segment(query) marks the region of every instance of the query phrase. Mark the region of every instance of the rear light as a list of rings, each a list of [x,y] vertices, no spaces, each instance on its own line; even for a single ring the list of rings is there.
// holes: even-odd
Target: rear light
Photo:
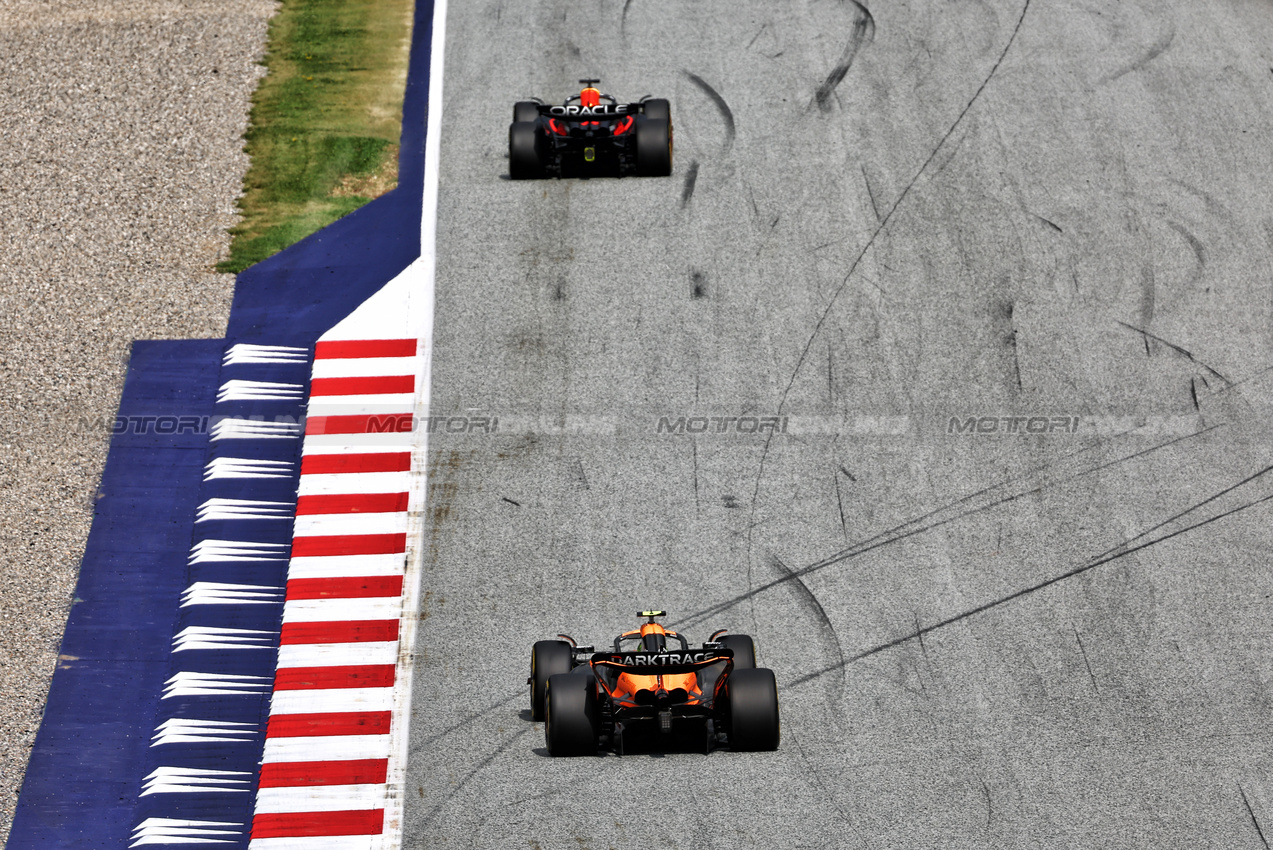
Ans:
[[[626,118],[616,124],[613,129],[613,135],[619,135],[628,131],[631,127],[634,121],[633,116],[627,116]]]
[[[549,128],[555,133],[563,136],[567,135],[567,131],[554,119],[549,119]]]

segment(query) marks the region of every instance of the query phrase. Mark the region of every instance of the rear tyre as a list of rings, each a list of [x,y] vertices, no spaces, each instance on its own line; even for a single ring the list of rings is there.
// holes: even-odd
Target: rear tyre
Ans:
[[[671,126],[670,102],[665,99],[649,99],[643,102],[643,113],[648,119],[661,120],[667,121]]]
[[[545,696],[548,679],[556,674],[570,673],[573,665],[573,650],[567,642],[556,640],[543,640],[535,643],[532,649],[530,685],[531,715],[533,721],[542,721],[544,717]]]
[[[598,711],[595,682],[590,678],[567,674],[558,674],[549,678],[545,702],[545,737],[548,750],[551,756],[562,757],[595,755],[598,747]]]
[[[755,668],[732,672],[727,682],[730,748],[736,751],[765,751],[777,749],[780,739],[779,709],[775,677],[771,669]]]
[[[734,671],[754,669],[756,665],[756,660],[754,643],[751,637],[746,635],[726,635],[721,637],[720,642],[723,647],[733,650]]]
[[[523,101],[514,103],[513,123],[534,122],[539,118],[539,111],[538,104],[532,101]]]
[[[516,122],[510,125],[509,144],[510,176],[514,179],[531,179],[543,177],[545,172],[541,154],[541,149],[536,128],[537,124],[533,122]]]
[[[642,176],[669,176],[672,171],[673,141],[670,121],[639,116],[636,120],[636,149],[637,173]]]

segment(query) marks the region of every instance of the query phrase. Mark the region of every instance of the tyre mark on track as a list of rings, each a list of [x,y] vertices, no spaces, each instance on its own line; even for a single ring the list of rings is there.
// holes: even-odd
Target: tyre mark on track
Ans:
[[[1232,386],[1233,382],[1213,368],[1199,360],[1188,350],[1172,343],[1148,331],[1118,320],[1116,320],[1117,324],[1132,331],[1143,335],[1147,347],[1149,339],[1158,342],[1181,355],[1221,380],[1227,385]]]
[[[1026,0],[1013,32],[1000,55],[981,84],[888,211],[858,254],[842,281],[828,301],[805,346],[780,399],[779,412],[784,409],[787,396],[806,359],[813,342],[820,332],[836,302],[863,259],[873,246],[878,237],[888,225],[913,188],[923,176],[990,83],[1013,45],[1022,26],[1032,0]],[[767,454],[769,445],[768,439],[764,448]]]
[[[1114,553],[1149,535],[1192,512],[1261,477],[1273,469],[1272,465],[1228,487],[1221,490],[1211,496],[1168,518],[1148,529],[1124,541],[1117,546],[1098,554],[1097,559]]]
[[[1098,695],[1100,691],[1098,683],[1090,664],[1086,650],[1076,626],[1071,623],[1076,642],[1081,654],[1088,674],[1094,690]]]
[[[831,111],[833,95],[836,89],[844,79],[851,67],[859,50],[864,44],[872,42],[875,34],[875,23],[871,12],[860,3],[850,0],[858,11],[854,21],[853,28],[849,41],[836,64],[815,93],[815,99],[821,111],[826,114]]]
[[[994,77],[1016,40],[1031,4],[1031,0],[1025,0],[1019,18],[1003,50],[985,78],[951,125],[875,229],[854,260],[845,276],[830,297],[808,338],[779,400],[778,409],[779,415],[785,410],[787,398],[808,356],[813,344],[827,320],[835,304],[865,257],[914,187],[924,175]],[[765,439],[758,464],[752,496],[747,536],[748,587],[750,592],[753,570],[753,552],[752,531],[756,524],[755,514],[759,500],[765,465],[774,435],[768,434]]]
[[[985,504],[968,508],[945,518],[933,519],[944,513],[974,502],[979,498],[1002,489],[1015,482],[1022,481],[1106,445],[1108,441],[1135,432],[1129,431],[1079,449],[1051,464],[1045,464],[974,492],[871,536],[826,558],[795,571],[795,575],[801,577],[844,562],[889,545],[1040,492],[1046,487],[1040,486],[998,498]],[[691,625],[725,612],[790,580],[783,578],[755,587],[750,586],[750,569],[748,591],[677,620],[677,626]],[[1066,476],[1058,481],[1083,477],[1115,465],[1131,461],[1188,440],[1203,436],[1227,425],[1220,423],[1190,434],[1179,436],[1139,451]]]
[[[774,568],[788,580],[794,583],[798,594],[805,608],[811,611],[819,623],[821,628],[830,638],[834,645],[835,652],[842,667],[845,661],[845,656],[842,644],[831,620],[817,597],[802,578],[776,555],[771,554],[770,561]]]
[[[420,823],[426,826],[436,818],[451,800],[455,798],[474,777],[510,748],[519,739],[533,730],[534,726],[528,726],[516,732],[493,752],[464,774],[462,778],[452,786],[446,795],[429,812]]]
[[[692,160],[687,170],[683,189],[680,204],[681,209],[685,209],[692,197],[694,192],[699,170],[699,164],[697,160]]]
[[[1151,62],[1168,49],[1174,40],[1176,33],[1176,26],[1173,20],[1169,31],[1160,36],[1146,52],[1122,68],[1099,80],[1098,85],[1103,86],[1139,69]]]
[[[712,101],[721,113],[725,123],[727,137],[724,149],[728,150],[732,145],[736,136],[736,127],[733,113],[724,98],[708,83],[701,77],[685,69],[684,75],[705,93]]]
[[[846,665],[862,660],[920,637],[925,634],[956,624],[977,615],[1025,597],[1134,553],[1151,547],[1269,501],[1273,499],[1273,493],[1245,503],[1208,518],[1145,542],[1137,546],[1118,551],[1118,547],[1108,551],[1116,553],[1100,556],[1086,564],[1028,587],[952,616],[901,637],[873,647],[849,658]],[[809,682],[835,670],[834,665],[798,678],[788,683],[789,687]],[[1271,466],[1241,482],[1246,483],[1273,470]],[[1209,499],[1183,513],[1187,513],[1213,499]]]
[[[506,706],[525,695],[526,691],[523,689],[488,707],[466,717],[439,733],[416,743],[411,747],[410,755],[414,755],[421,749],[437,742],[449,735],[460,730],[469,724],[495,710]]]
[[[1197,262],[1197,268],[1194,273],[1192,282],[1197,283],[1202,277],[1207,264],[1207,254],[1205,245],[1190,231],[1180,223],[1168,220],[1167,225],[1187,242],[1194,254]]]
[[[1256,816],[1243,787],[1239,784],[1238,786],[1241,798],[1247,813],[1262,843],[1266,850],[1270,850],[1270,845]]]

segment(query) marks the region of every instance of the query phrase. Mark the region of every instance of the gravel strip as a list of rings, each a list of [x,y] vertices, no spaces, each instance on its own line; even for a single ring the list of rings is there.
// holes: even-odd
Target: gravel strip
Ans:
[[[91,519],[92,500],[110,443],[105,427],[117,408],[131,340],[147,338],[222,337],[235,279],[211,271],[228,249],[226,230],[236,219],[234,204],[248,161],[241,148],[252,92],[264,69],[260,65],[273,0],[131,0],[0,0],[0,260],[0,702],[0,842],[8,839],[17,795],[40,719]]]

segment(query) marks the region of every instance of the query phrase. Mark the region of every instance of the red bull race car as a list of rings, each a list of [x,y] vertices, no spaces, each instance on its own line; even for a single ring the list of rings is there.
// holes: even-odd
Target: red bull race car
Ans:
[[[509,134],[510,176],[514,179],[580,176],[669,176],[672,170],[673,132],[670,105],[667,100],[646,97],[635,103],[622,103],[595,87],[599,80],[583,79],[580,93],[567,98],[562,105],[549,105],[537,99],[515,103]]]
[[[531,719],[544,722],[547,748],[552,756],[594,755],[603,747],[622,754],[627,746],[652,745],[657,748],[692,746],[708,753],[720,743],[736,751],[776,750],[780,739],[779,709],[775,676],[771,670],[756,667],[754,643],[750,637],[717,631],[699,647],[691,647],[685,637],[667,629],[656,620],[667,613],[661,610],[640,611],[646,622],[614,639],[612,650],[598,652],[565,634],[533,644],[530,679]]]

